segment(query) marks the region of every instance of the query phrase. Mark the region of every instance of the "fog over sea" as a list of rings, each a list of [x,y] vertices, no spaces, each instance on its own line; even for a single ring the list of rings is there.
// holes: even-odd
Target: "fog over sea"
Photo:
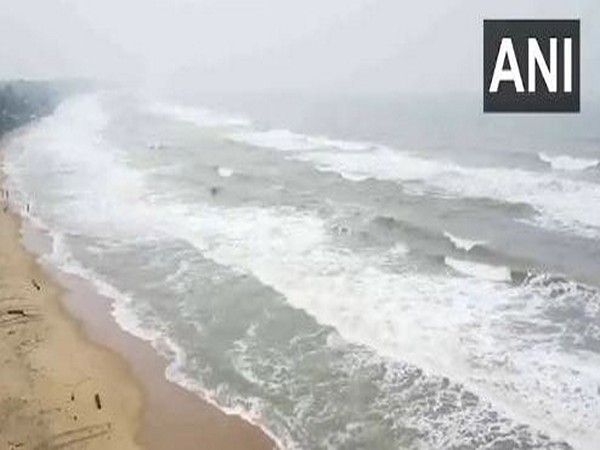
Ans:
[[[283,95],[209,96],[167,100],[117,92],[98,92],[68,99],[50,116],[34,124],[8,142],[4,163],[11,198],[31,208],[31,221],[51,234],[54,245],[44,259],[65,271],[81,275],[114,300],[114,316],[121,327],[146,340],[169,359],[168,379],[260,423],[287,449],[598,449],[600,444],[600,133],[600,108],[588,104],[580,116],[483,116],[480,101],[357,96],[353,98]]]

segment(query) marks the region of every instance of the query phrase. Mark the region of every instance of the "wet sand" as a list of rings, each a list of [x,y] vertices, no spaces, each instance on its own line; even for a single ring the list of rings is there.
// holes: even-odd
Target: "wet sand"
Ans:
[[[2,207],[0,211],[0,385],[0,448],[15,449],[153,449],[170,450],[227,449],[270,450],[277,447],[275,442],[257,426],[236,415],[229,415],[201,397],[165,380],[166,361],[147,343],[121,330],[111,317],[111,300],[100,296],[86,280],[61,273],[49,267],[41,267],[32,254],[43,252],[50,243],[48,236]]]

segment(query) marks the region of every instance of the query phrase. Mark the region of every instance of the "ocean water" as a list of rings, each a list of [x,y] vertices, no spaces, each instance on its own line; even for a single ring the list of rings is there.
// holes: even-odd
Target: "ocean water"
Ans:
[[[319,100],[298,104],[289,99],[211,98],[184,103],[105,91],[68,99],[52,114],[9,141],[4,162],[7,186],[22,205],[30,204],[30,219],[53,235],[52,251],[42,257],[67,272],[78,273],[115,300],[113,314],[121,327],[148,341],[170,361],[166,377],[227,409],[259,423],[287,449],[598,449],[600,441],[600,130],[591,126],[599,116],[574,118],[489,119],[436,105],[428,113],[419,102],[408,107],[388,100]]]

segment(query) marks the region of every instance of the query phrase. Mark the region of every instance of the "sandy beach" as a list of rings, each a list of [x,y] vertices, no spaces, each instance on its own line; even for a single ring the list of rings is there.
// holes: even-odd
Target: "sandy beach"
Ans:
[[[31,251],[47,245],[47,236],[27,225],[9,208],[3,195],[0,217],[0,354],[2,361],[0,376],[0,448],[15,449],[174,449],[272,449],[276,445],[260,428],[235,415],[229,415],[196,395],[165,380],[166,363],[149,344],[131,336],[119,328],[110,316],[110,300],[97,295],[91,286],[81,279],[56,272],[39,264]]]
[[[139,429],[142,403],[142,391],[127,365],[115,354],[87,340],[79,326],[68,318],[59,301],[63,291],[40,269],[33,256],[24,251],[19,242],[19,221],[4,210],[0,215],[0,348],[2,367],[0,373],[0,447],[10,449],[40,449],[69,448],[104,449],[137,449],[136,437]]]

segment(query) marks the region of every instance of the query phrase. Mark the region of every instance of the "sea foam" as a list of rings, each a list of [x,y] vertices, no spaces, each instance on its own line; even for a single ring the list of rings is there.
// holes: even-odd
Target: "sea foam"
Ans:
[[[463,274],[486,280],[504,282],[511,282],[511,272],[508,267],[494,266],[477,262],[456,259],[449,257],[445,257],[445,264],[457,271]]]
[[[468,252],[474,248],[474,247],[484,245],[487,241],[477,240],[473,240],[462,238],[455,236],[450,233],[445,231],[444,236],[448,238],[457,249],[462,250]]]
[[[591,159],[579,158],[568,155],[552,155],[542,152],[538,154],[540,160],[550,165],[552,169],[566,171],[579,171],[600,166],[600,160],[596,159]]]

